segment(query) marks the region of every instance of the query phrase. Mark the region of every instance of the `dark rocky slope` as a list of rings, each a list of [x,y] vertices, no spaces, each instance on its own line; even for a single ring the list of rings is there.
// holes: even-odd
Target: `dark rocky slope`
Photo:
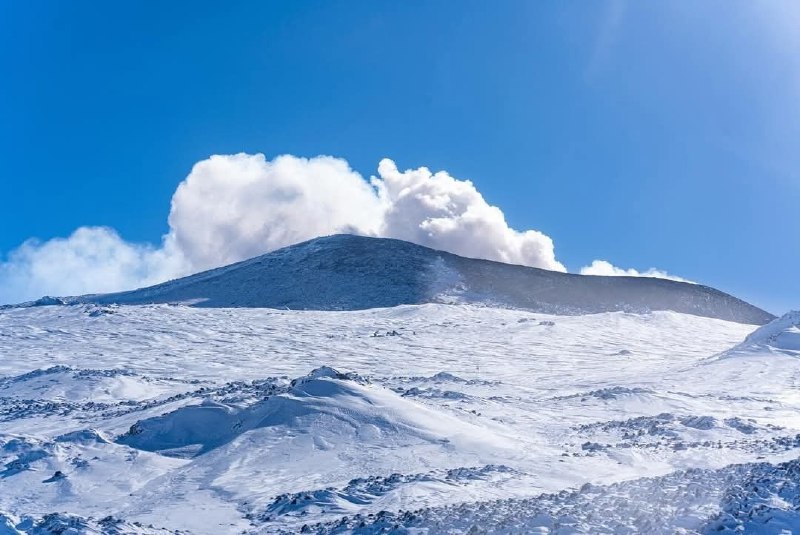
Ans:
[[[732,296],[706,286],[652,278],[589,276],[563,273],[491,261],[466,258],[399,240],[348,235],[333,235],[294,245],[245,261],[143,289],[111,294],[86,296],[66,300],[72,302],[136,304],[181,302],[204,307],[261,307],[320,310],[349,310],[435,302],[461,302],[521,308],[542,312],[568,315],[614,311],[642,312],[667,310],[751,324],[763,324],[775,318],[771,314]]]

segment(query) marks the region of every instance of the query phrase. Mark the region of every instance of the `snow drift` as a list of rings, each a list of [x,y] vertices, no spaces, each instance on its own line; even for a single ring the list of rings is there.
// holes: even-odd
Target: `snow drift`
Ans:
[[[760,352],[779,353],[787,355],[800,357],[800,311],[792,311],[753,331],[741,344],[725,352],[723,356],[747,354]]]
[[[223,445],[248,432],[262,428],[281,428],[281,435],[290,435],[297,430],[313,431],[313,450],[331,450],[338,444],[340,450],[346,444],[359,444],[362,450],[387,443],[396,446],[430,445],[436,448],[453,449],[452,443],[458,443],[460,451],[498,451],[507,440],[492,434],[489,429],[476,427],[402,397],[387,389],[371,385],[355,374],[344,374],[324,365],[301,378],[294,379],[284,391],[251,405],[240,407],[206,399],[201,404],[185,406],[169,413],[137,422],[118,442],[142,450],[180,457],[200,455]]]

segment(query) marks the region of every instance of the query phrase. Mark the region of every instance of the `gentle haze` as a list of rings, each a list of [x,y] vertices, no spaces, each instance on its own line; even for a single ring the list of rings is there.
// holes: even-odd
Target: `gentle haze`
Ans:
[[[0,6],[0,203],[0,303],[56,295],[127,289],[231,262],[322,234],[348,232],[400,238],[470,256],[590,274],[667,276],[711,285],[777,313],[800,307],[800,38],[800,10],[794,2],[605,3],[521,2],[290,2],[172,3],[3,2]]]

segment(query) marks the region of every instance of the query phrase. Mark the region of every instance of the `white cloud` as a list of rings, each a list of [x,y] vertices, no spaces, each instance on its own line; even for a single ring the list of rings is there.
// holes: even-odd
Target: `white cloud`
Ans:
[[[380,229],[381,235],[405,240],[471,257],[482,258],[566,272],[563,265],[556,260],[553,241],[543,233],[533,230],[521,232],[509,227],[501,210],[495,206],[489,205],[471,182],[455,179],[444,171],[433,174],[425,167],[400,173],[393,161],[384,158],[378,166],[379,178],[373,177],[372,182],[377,188],[386,209]]]
[[[659,278],[683,282],[693,282],[686,279],[673,275],[671,275],[664,271],[655,268],[651,268],[642,272],[632,268],[626,269],[615,266],[609,262],[604,260],[594,260],[589,266],[585,266],[580,269],[580,273],[584,275],[609,276],[620,276],[643,277]]]
[[[44,242],[28,241],[12,252],[0,268],[0,303],[36,298],[44,294],[65,295],[122,290],[139,287],[255,256],[278,248],[319,236],[343,232],[399,238],[463,255],[565,271],[563,265],[556,260],[552,239],[536,230],[518,231],[509,227],[501,210],[488,204],[471,182],[454,178],[445,172],[432,173],[426,168],[400,172],[391,160],[381,160],[377,175],[368,181],[350,168],[346,160],[323,156],[308,159],[285,155],[269,161],[261,154],[216,155],[197,163],[172,197],[168,231],[159,247],[125,242],[112,228],[82,227],[67,238],[58,238]]]
[[[173,195],[169,219],[170,233],[195,270],[211,268],[252,257],[288,245],[323,235],[347,232],[374,235],[379,228],[383,208],[373,188],[342,159],[324,156],[308,159],[285,155],[268,162],[263,155],[238,154],[212,157],[197,163]]]
[[[0,303],[17,302],[46,295],[74,295],[106,292],[153,284],[187,272],[188,266],[179,252],[167,238],[160,248],[126,242],[112,229],[101,227],[80,227],[67,238],[56,238],[42,243],[35,240],[28,240],[10,254],[8,260],[0,265]]]

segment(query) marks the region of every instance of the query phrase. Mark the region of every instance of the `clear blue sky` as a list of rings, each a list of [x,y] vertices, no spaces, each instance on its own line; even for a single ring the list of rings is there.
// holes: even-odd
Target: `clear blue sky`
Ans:
[[[800,307],[800,41],[797,3],[698,2],[380,2],[264,2],[52,2],[3,0],[0,9],[0,256],[31,237],[65,236],[81,225],[108,225],[131,241],[156,242],[165,231],[171,194],[195,162],[215,153],[256,152],[310,156],[329,154],[346,158],[355,169],[369,177],[382,157],[391,157],[403,168],[423,165],[473,180],[489,202],[502,208],[513,227],[539,229],[555,239],[557,257],[573,271],[597,257],[638,269],[653,266],[730,292],[776,312]]]

